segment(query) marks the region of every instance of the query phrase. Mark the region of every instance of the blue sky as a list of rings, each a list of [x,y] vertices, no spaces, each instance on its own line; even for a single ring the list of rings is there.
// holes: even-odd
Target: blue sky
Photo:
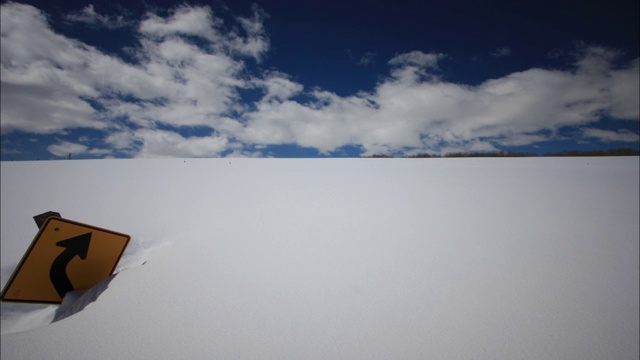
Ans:
[[[322,4],[297,1],[168,2],[164,1],[28,1],[2,3],[1,102],[1,160],[87,158],[188,157],[348,157],[384,154],[400,156],[421,153],[441,154],[457,151],[521,151],[538,153],[627,147],[640,149],[638,1],[598,1],[581,3],[558,1],[512,2],[341,1]]]

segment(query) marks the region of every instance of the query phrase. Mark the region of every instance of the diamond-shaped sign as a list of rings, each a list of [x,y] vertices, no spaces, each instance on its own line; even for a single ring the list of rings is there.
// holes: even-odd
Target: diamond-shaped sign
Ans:
[[[45,303],[61,303],[65,293],[74,290],[86,290],[112,275],[130,239],[129,235],[57,217],[49,217],[42,226],[3,290],[1,296],[2,301]]]

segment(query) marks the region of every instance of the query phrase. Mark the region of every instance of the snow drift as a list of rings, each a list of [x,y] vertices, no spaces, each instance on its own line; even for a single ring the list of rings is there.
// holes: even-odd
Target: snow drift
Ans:
[[[4,285],[37,231],[32,216],[53,209],[64,217],[132,235],[131,241],[113,277],[86,292],[69,293],[61,307],[2,303],[2,359],[173,359],[177,358],[256,359],[500,359],[639,359],[639,162],[637,157],[610,158],[443,159],[233,159],[104,160],[1,163],[1,219],[2,281]]]

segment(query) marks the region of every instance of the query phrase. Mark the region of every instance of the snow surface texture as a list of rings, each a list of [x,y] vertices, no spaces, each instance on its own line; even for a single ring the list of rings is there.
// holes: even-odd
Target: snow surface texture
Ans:
[[[639,161],[638,157],[606,158],[449,159],[219,159],[103,160],[1,163],[1,219],[2,281],[4,285],[38,230],[31,216],[50,210],[59,211],[63,217],[130,234],[133,238],[114,276],[86,292],[69,293],[61,307],[2,303],[1,359],[474,359],[639,359]]]

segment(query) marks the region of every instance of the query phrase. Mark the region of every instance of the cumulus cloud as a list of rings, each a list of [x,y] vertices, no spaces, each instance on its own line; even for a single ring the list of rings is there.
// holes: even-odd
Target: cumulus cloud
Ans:
[[[243,17],[239,17],[238,20],[245,32],[246,36],[240,36],[232,31],[229,35],[231,48],[246,56],[251,56],[259,62],[261,61],[263,56],[269,48],[270,43],[264,27],[264,22],[268,15],[261,8],[254,4],[252,7],[253,11],[253,16],[249,18]]]
[[[412,52],[400,54],[389,60],[389,64],[394,65],[401,66],[405,66],[409,65],[433,68],[438,68],[438,61],[445,57],[445,54],[424,53],[420,51],[412,51]]]
[[[227,148],[228,142],[227,138],[223,136],[189,137],[184,137],[176,132],[153,129],[142,129],[135,132],[134,137],[139,140],[142,145],[136,155],[136,157],[151,157],[155,158],[162,157],[216,157]]]
[[[262,102],[269,102],[273,100],[280,101],[284,101],[301,93],[303,89],[303,86],[291,80],[288,75],[280,72],[272,72],[266,72],[263,78],[256,79],[252,80],[255,85],[265,90],[265,94],[261,101]]]
[[[428,79],[432,81],[438,78],[436,73],[439,68],[439,62],[447,56],[445,54],[437,53],[424,53],[420,51],[413,51],[408,53],[398,54],[387,63],[392,66],[391,75],[394,78],[403,83],[415,83],[424,81]]]
[[[144,128],[134,130],[126,130],[112,133],[105,138],[104,142],[119,152],[128,154],[132,157],[164,158],[169,157],[219,157],[226,150],[230,148],[237,148],[238,145],[230,142],[226,136],[213,134],[208,136],[184,136],[174,131]]]
[[[224,22],[213,14],[209,6],[197,7],[184,5],[175,9],[170,16],[165,17],[152,13],[148,13],[145,20],[140,23],[139,32],[145,36],[157,40],[182,35],[195,36],[209,41],[208,45],[219,51],[227,50],[229,52],[252,57],[259,61],[268,48],[269,42],[263,24],[265,13],[257,6],[253,6],[253,18],[238,17],[237,20],[245,32],[245,36],[234,31],[224,30]]]
[[[99,156],[107,156],[112,154],[112,150],[108,149],[100,148],[91,148],[88,146],[80,143],[65,141],[58,141],[58,142],[47,147],[47,150],[52,154],[58,157],[66,157],[70,155],[78,155],[87,154]]]
[[[86,67],[92,58],[101,55],[94,49],[83,44],[54,33],[48,24],[45,15],[33,7],[14,3],[7,3],[2,5],[1,19],[0,23],[2,36],[0,59],[2,133],[17,130],[35,133],[49,133],[61,131],[68,128],[81,127],[103,129],[109,126],[94,117],[94,109],[81,98],[99,95],[94,85],[85,80],[81,80],[82,74],[78,70]]]
[[[608,142],[635,142],[640,141],[640,137],[639,135],[628,130],[619,130],[617,131],[600,129],[596,128],[586,128],[582,130],[582,135],[587,138],[595,138],[601,141]]]
[[[64,141],[48,146],[48,151],[56,156],[61,157],[65,157],[71,154],[75,155],[80,154],[87,152],[88,148],[86,145]]]
[[[217,40],[221,35],[213,27],[221,25],[221,20],[213,16],[209,7],[202,8],[185,5],[175,9],[171,15],[165,18],[154,13],[147,13],[145,21],[140,22],[139,31],[143,34],[160,38],[175,35],[191,35],[205,38],[211,40]]]
[[[246,60],[258,65],[270,47],[263,20],[268,16],[256,6],[250,17],[236,17],[231,27],[206,6],[180,6],[167,13],[148,12],[133,28],[140,46],[129,51],[137,61],[128,62],[52,31],[45,14],[30,5],[4,3],[2,7],[1,97],[2,134],[18,131],[40,134],[63,134],[71,129],[83,128],[96,129],[104,133],[104,143],[113,150],[134,157],[157,157],[257,156],[264,146],[290,144],[313,148],[327,155],[347,145],[361,147],[363,154],[465,151],[492,151],[501,146],[522,146],[550,140],[565,126],[583,127],[582,137],[600,141],[637,141],[637,135],[621,130],[598,131],[594,124],[612,118],[636,121],[640,118],[639,91],[639,62],[621,63],[619,52],[601,47],[581,47],[572,68],[561,70],[534,68],[489,80],[474,86],[450,82],[440,75],[440,64],[447,59],[446,54],[415,51],[398,54],[388,61],[389,71],[372,90],[345,96],[296,82],[290,75],[275,70],[250,72]],[[106,152],[75,142],[61,142],[48,148],[53,154],[66,156],[72,151],[97,154]],[[241,90],[262,90],[262,96],[249,102],[242,98]],[[185,129],[205,129],[206,136],[185,136]],[[94,8],[85,8],[81,12],[89,17]]]
[[[610,91],[609,97],[610,105],[608,110],[610,115],[615,118],[633,120],[637,120],[640,115],[639,105],[640,93],[640,66],[640,62],[637,57],[627,69],[620,69],[611,72],[609,81],[610,85],[609,91]]]
[[[126,63],[119,58],[102,53],[95,48],[55,33],[49,24],[46,15],[32,6],[13,3],[2,4],[2,93],[2,133],[21,131],[40,134],[61,133],[74,128],[89,128],[121,132],[124,121],[141,128],[152,129],[161,124],[180,126],[215,126],[225,113],[240,110],[237,89],[248,86],[248,79],[240,74],[244,68],[243,57],[259,57],[266,50],[262,25],[253,23],[263,18],[258,9],[254,7],[254,18],[238,18],[248,37],[220,30],[223,21],[212,15],[211,8],[180,6],[165,18],[150,12],[140,23],[138,34],[141,46],[133,52],[140,62],[136,64]],[[189,36],[198,36],[208,41],[199,44],[189,40]],[[82,13],[89,16],[93,10],[85,8]],[[141,139],[154,139],[147,136]]]
[[[109,135],[105,137],[104,142],[109,145],[113,148],[120,151],[129,152],[133,151],[137,140],[133,131],[129,130],[123,130],[110,133]]]
[[[376,53],[372,52],[366,52],[358,61],[357,63],[360,65],[367,66],[374,64],[375,62]]]
[[[131,25],[124,15],[110,16],[100,14],[96,12],[93,5],[89,4],[84,8],[78,11],[70,13],[66,17],[67,20],[73,22],[85,23],[91,26],[112,29],[125,27]]]
[[[444,55],[413,52],[396,56],[389,63],[394,66],[390,77],[379,83],[373,92],[344,97],[321,91],[312,92],[313,101],[305,104],[289,101],[260,105],[256,111],[246,114],[248,121],[239,136],[241,140],[251,143],[270,144],[290,143],[315,148],[324,153],[329,153],[345,145],[361,145],[365,154],[424,151],[493,151],[498,146],[521,146],[549,140],[562,127],[587,125],[599,120],[605,114],[620,112],[622,107],[611,99],[623,103],[631,119],[638,120],[638,99],[614,95],[618,88],[637,91],[637,60],[630,65],[619,67],[613,65],[615,54],[598,50],[583,54],[576,67],[568,71],[533,69],[486,81],[476,87],[451,83],[435,78],[424,78],[417,75],[425,68],[435,68]]]

